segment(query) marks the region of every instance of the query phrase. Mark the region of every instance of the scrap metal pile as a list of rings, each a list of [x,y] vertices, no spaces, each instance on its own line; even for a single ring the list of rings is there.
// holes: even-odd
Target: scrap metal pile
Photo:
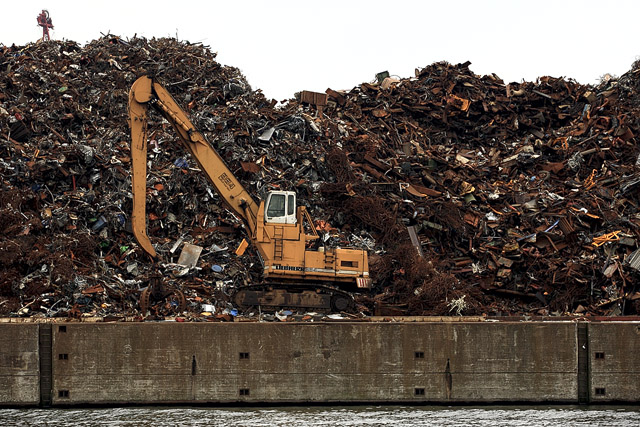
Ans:
[[[147,202],[149,233],[161,259],[156,264],[143,253],[130,234],[131,192],[127,99],[130,86],[142,74],[157,75],[250,191],[259,198],[271,189],[295,190],[312,214],[329,245],[368,248],[375,291],[357,298],[363,313],[419,315],[544,315],[548,314],[639,315],[640,293],[637,285],[640,266],[640,162],[636,136],[640,127],[640,64],[621,77],[604,79],[595,87],[560,78],[543,77],[534,82],[506,84],[495,75],[477,77],[466,64],[437,63],[416,71],[415,78],[382,78],[347,91],[303,92],[281,105],[252,89],[238,69],[220,65],[207,47],[171,39],[125,39],[109,35],[83,46],[67,41],[0,48],[0,172],[0,316],[70,317],[91,316],[116,317],[144,315],[137,301],[156,273],[185,296],[184,302],[171,299],[150,309],[158,316],[177,314],[190,319],[230,319],[236,312],[227,295],[239,284],[260,281],[260,260],[251,248],[241,257],[233,253],[245,234],[238,219],[226,211],[193,160],[180,150],[171,127],[158,116],[151,119]]]

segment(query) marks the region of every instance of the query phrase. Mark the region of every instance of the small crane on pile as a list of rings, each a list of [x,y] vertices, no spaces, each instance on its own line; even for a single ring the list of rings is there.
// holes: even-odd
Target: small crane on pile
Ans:
[[[43,9],[41,13],[37,16],[37,20],[38,26],[42,27],[43,31],[42,41],[50,41],[49,29],[53,29],[54,27],[51,20],[48,10]]]

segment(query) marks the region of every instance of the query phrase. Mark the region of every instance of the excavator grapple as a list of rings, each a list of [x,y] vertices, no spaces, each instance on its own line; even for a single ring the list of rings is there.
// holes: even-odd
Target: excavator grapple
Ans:
[[[139,302],[141,314],[145,315],[150,311],[157,316],[161,316],[176,315],[183,312],[186,308],[186,300],[184,295],[180,290],[165,286],[160,275],[153,275],[150,279],[149,284],[141,293]]]

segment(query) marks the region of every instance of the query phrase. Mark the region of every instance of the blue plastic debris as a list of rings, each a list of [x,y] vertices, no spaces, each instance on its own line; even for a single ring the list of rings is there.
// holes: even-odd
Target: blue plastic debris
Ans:
[[[176,167],[183,168],[187,168],[188,166],[188,162],[183,158],[179,158],[175,160],[174,164]]]
[[[105,217],[101,215],[96,222],[92,227],[92,231],[96,232],[102,229],[107,223],[107,221]]]

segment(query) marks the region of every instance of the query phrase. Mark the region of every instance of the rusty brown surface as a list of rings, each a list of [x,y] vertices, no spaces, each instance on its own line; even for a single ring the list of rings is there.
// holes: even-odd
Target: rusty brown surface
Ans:
[[[109,35],[82,47],[70,41],[15,47],[0,46],[0,151],[2,179],[0,203],[0,314],[15,316],[140,316],[138,300],[152,273],[159,272],[186,296],[186,317],[199,319],[206,305],[224,319],[233,308],[227,294],[237,286],[260,281],[259,259],[251,248],[241,258],[233,254],[244,236],[238,221],[223,208],[192,160],[170,149],[171,129],[158,126],[151,136],[149,159],[154,164],[148,180],[148,224],[163,262],[154,266],[134,243],[127,226],[130,209],[128,129],[126,119],[126,93],[136,77],[148,72],[159,74],[239,178],[258,198],[270,189],[295,190],[319,223],[330,247],[354,246],[369,249],[375,291],[359,298],[361,313],[386,312],[407,315],[639,315],[640,303],[638,283],[639,187],[637,134],[640,100],[637,63],[622,77],[604,79],[597,85],[583,85],[565,78],[541,77],[535,82],[505,83],[496,75],[478,76],[465,64],[436,63],[417,70],[416,76],[387,84],[364,83],[346,91],[331,90],[280,106],[252,89],[237,69],[220,65],[207,47],[168,39],[126,39]],[[180,265],[177,260],[185,243],[203,248],[195,266]],[[407,226],[415,232],[412,246]]]

